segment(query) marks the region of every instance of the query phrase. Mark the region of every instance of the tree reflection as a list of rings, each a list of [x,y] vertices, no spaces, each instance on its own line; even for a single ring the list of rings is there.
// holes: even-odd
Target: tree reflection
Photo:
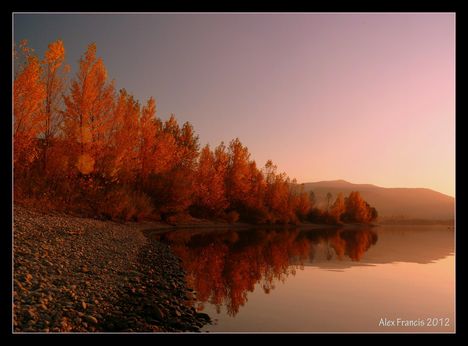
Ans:
[[[328,230],[324,231],[274,230],[237,231],[222,231],[206,233],[191,234],[185,231],[170,232],[159,236],[161,241],[171,244],[172,249],[181,259],[187,274],[187,283],[197,291],[198,309],[203,311],[204,303],[208,302],[216,306],[218,313],[224,305],[229,315],[235,316],[248,299],[248,292],[253,292],[256,284],[260,285],[267,295],[275,287],[275,283],[284,282],[289,275],[295,275],[296,269],[302,269],[305,260],[313,261],[319,245],[327,247],[327,260],[331,260],[335,257],[341,261],[347,257],[354,261],[359,261],[367,250],[377,242],[377,234],[368,228],[367,230]]]

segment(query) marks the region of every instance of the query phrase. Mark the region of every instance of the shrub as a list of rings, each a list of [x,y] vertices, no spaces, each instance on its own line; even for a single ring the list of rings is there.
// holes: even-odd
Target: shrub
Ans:
[[[98,204],[98,214],[113,219],[125,220],[126,221],[133,220],[137,221],[150,215],[153,210],[150,198],[146,194],[124,188],[117,188],[107,193],[103,199]]]

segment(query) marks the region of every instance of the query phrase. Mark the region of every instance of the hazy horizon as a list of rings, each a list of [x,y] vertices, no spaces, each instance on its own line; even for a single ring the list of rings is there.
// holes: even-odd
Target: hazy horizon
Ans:
[[[301,183],[337,180],[388,187],[427,188],[455,197],[455,14],[448,13],[346,14],[268,14],[82,14],[14,14],[14,41],[26,39],[41,57],[50,42],[60,39],[64,41],[67,63],[76,71],[77,62],[89,43],[96,42],[98,56],[102,56],[110,78],[115,79],[117,88],[124,88],[143,103],[152,96],[157,100],[158,117],[166,119],[173,112],[180,122],[190,121],[199,135],[201,145],[208,143],[213,146],[237,137],[246,145],[260,167],[270,158],[280,169]]]

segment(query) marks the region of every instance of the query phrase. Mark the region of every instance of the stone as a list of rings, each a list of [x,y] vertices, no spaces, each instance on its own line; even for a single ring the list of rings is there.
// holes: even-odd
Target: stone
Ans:
[[[159,320],[163,320],[165,316],[165,315],[161,310],[159,307],[154,306],[152,309],[152,313],[154,317],[155,317]]]
[[[197,317],[202,319],[206,321],[210,321],[211,320],[209,316],[210,315],[208,315],[205,313],[197,313]]]
[[[86,320],[90,323],[95,324],[99,323],[98,322],[97,318],[91,315],[87,315],[86,317],[85,315]]]

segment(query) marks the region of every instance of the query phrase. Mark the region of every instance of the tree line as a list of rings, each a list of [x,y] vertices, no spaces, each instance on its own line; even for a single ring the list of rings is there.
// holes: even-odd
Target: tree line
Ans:
[[[234,222],[238,220],[256,223],[294,223],[307,220],[325,222],[369,222],[376,218],[376,211],[367,204],[356,191],[345,199],[339,196],[330,210],[322,211],[316,207],[314,201],[295,180],[291,180],[285,173],[280,173],[270,159],[263,167],[257,167],[246,146],[237,138],[226,144],[222,142],[216,147],[205,146],[201,148],[199,139],[190,123],[179,124],[173,113],[166,121],[158,117],[154,97],[142,104],[124,89],[116,90],[114,81],[109,80],[102,58],[98,57],[95,44],[90,44],[79,60],[77,72],[70,78],[70,67],[65,64],[65,48],[61,40],[49,44],[43,58],[38,57],[24,40],[14,50],[15,72],[13,90],[14,114],[13,131],[14,195],[16,202],[39,204],[49,209],[62,210],[111,219],[138,220],[143,218],[162,219],[167,221],[178,220],[191,216],[223,220]]]

